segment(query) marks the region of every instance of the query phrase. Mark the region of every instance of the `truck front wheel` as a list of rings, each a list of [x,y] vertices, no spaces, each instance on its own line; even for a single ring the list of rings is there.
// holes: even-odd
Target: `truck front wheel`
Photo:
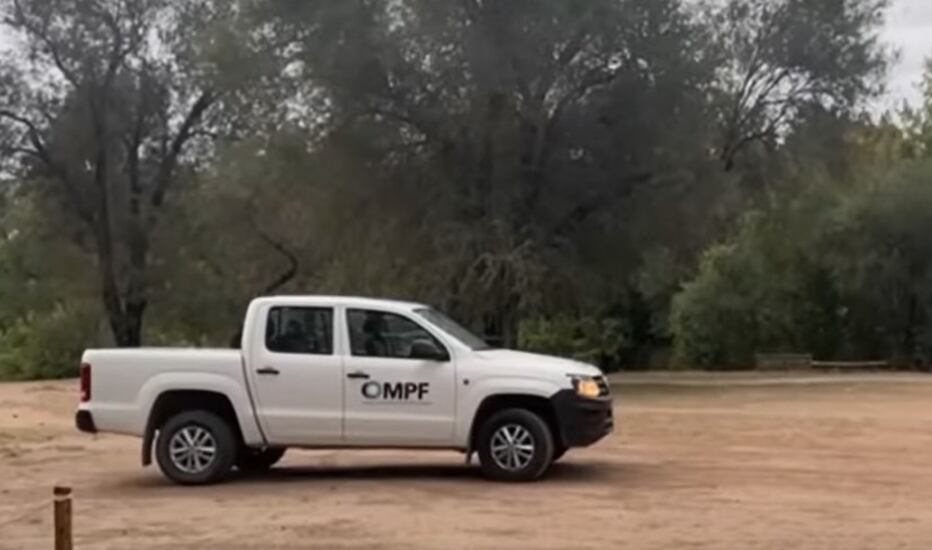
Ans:
[[[552,464],[555,448],[553,436],[545,421],[535,413],[524,409],[508,409],[492,415],[480,428],[476,444],[483,472],[489,478],[502,481],[532,481],[541,477]]]
[[[205,411],[190,411],[177,414],[169,419],[161,426],[156,444],[156,459],[162,472],[174,482],[185,485],[199,485],[217,482],[229,472],[236,459],[236,438],[229,424],[215,414]]]

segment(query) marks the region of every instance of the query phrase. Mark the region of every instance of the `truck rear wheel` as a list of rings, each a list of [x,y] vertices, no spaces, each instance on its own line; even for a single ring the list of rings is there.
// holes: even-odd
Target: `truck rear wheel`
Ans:
[[[156,444],[156,459],[163,474],[174,482],[185,485],[199,485],[217,482],[229,472],[236,459],[237,448],[235,435],[228,423],[216,415],[206,411],[188,411],[172,416],[161,426]]]
[[[541,477],[552,464],[554,452],[554,439],[545,421],[533,412],[523,409],[508,409],[493,415],[480,428],[476,444],[483,472],[489,478],[502,481],[532,481]]]
[[[268,470],[282,458],[286,450],[285,448],[270,448],[260,449],[245,447],[240,449],[237,457],[236,464],[237,469],[245,473],[260,473]]]

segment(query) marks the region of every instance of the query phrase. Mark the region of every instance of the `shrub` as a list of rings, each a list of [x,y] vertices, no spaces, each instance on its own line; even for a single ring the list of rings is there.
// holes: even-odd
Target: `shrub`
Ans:
[[[920,359],[929,357],[932,343],[932,216],[931,163],[919,163],[887,177],[882,183],[834,193],[809,193],[747,219],[732,242],[708,250],[697,274],[674,299],[671,322],[675,340],[675,361],[681,365],[710,368],[750,366],[756,352],[806,352],[822,359]]]
[[[98,318],[94,311],[87,308],[57,306],[47,312],[31,312],[17,319],[0,331],[0,379],[23,380],[63,378],[77,376],[81,352],[96,340],[96,330]]]
[[[616,318],[572,317],[563,315],[552,318],[540,318],[524,321],[521,326],[519,340],[520,347],[529,351],[573,358],[578,360],[597,365],[606,370],[617,370],[621,365],[623,357],[631,342],[629,325],[625,320]]]

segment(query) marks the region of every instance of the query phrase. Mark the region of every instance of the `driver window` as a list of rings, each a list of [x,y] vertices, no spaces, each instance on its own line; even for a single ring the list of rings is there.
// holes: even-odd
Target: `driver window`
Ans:
[[[352,355],[366,357],[399,358],[410,358],[413,344],[419,341],[429,341],[439,349],[443,349],[442,345],[427,331],[416,323],[402,316],[390,313],[368,310],[352,310],[347,310],[347,317]]]

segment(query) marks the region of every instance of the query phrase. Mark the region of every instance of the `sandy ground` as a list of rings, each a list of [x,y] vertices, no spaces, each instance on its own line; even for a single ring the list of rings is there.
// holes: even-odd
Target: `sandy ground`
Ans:
[[[154,467],[144,471],[138,464],[138,441],[126,438],[85,436],[72,430],[74,383],[0,384],[0,549],[51,549],[50,494],[54,483],[74,486],[77,549],[470,548],[793,549],[932,549],[932,377],[860,377],[815,384],[671,384],[666,379],[635,379],[618,387],[618,432],[592,449],[571,452],[542,483],[505,486],[484,481],[455,454],[386,452],[290,452],[281,468],[262,478],[240,479],[208,488],[179,488],[166,483]]]

